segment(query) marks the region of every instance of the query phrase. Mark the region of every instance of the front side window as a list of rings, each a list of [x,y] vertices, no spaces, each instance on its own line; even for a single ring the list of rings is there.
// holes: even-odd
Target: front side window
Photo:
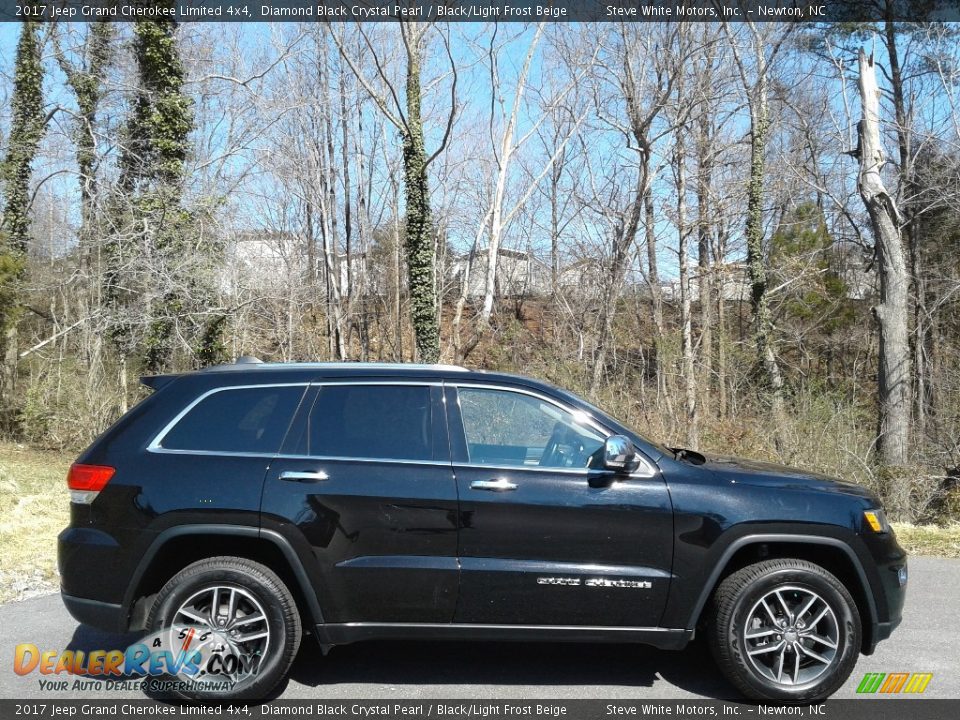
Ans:
[[[431,390],[429,386],[405,385],[344,385],[322,385],[308,420],[305,434],[307,442],[305,453],[312,456],[372,459],[429,461],[433,459]]]
[[[273,386],[268,387],[234,388],[217,391],[204,398],[188,411],[160,441],[160,446],[165,449],[223,452],[277,453],[281,443],[305,390],[305,386]]]
[[[602,466],[604,436],[573,414],[550,402],[528,395],[504,390],[469,388],[458,388],[458,395],[470,463],[475,464],[554,468],[598,468]]]

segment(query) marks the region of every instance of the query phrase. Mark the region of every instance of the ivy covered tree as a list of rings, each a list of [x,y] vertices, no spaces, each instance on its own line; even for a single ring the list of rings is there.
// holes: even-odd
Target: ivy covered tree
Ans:
[[[113,57],[116,28],[113,23],[102,22],[90,25],[81,56],[77,62],[71,62],[61,46],[59,36],[53,36],[57,60],[77,103],[76,127],[74,133],[80,197],[81,226],[79,233],[80,256],[83,263],[88,265],[97,233],[95,207],[98,193],[97,162],[97,124],[101,101],[105,92],[106,73]]]
[[[183,207],[182,198],[186,162],[191,151],[189,137],[194,125],[192,100],[184,91],[186,74],[175,35],[177,23],[171,20],[135,23],[133,52],[137,68],[138,86],[129,117],[123,130],[120,160],[119,196],[115,205],[115,228],[107,248],[106,296],[116,315],[111,335],[124,363],[138,343],[142,347],[144,370],[154,373],[164,371],[171,363],[178,319],[187,311],[187,290],[191,285],[185,260],[197,224],[195,214]],[[135,260],[133,247],[148,258],[147,281],[155,295],[146,310],[148,316],[145,334],[136,339],[131,329],[128,286],[123,269]],[[174,0],[164,0],[158,4],[172,8],[176,6]]]
[[[17,336],[17,323],[20,313],[19,287],[25,273],[30,234],[31,178],[33,163],[46,123],[43,106],[43,84],[42,45],[39,22],[28,21],[23,23],[16,53],[11,111],[11,125],[6,156],[0,168],[5,199],[2,223],[0,227],[0,330],[3,334],[3,371],[0,380],[0,396],[6,406],[14,384],[18,359]]]

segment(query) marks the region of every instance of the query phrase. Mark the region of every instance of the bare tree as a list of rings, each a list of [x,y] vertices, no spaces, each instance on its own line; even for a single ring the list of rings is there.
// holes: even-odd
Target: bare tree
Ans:
[[[732,34],[728,24],[724,25],[746,95],[750,118],[750,170],[747,195],[746,222],[747,261],[751,285],[751,302],[753,317],[753,330],[759,363],[774,417],[782,418],[784,414],[783,378],[773,345],[773,331],[768,293],[763,221],[766,154],[771,122],[769,107],[769,90],[773,64],[794,26],[790,25],[772,30],[761,31],[753,21],[746,21],[746,54]],[[776,423],[773,429],[774,437],[779,440],[780,423]]]
[[[877,451],[882,464],[893,467],[906,465],[909,460],[910,414],[912,404],[909,339],[909,278],[906,255],[901,234],[902,218],[894,200],[885,187],[881,172],[886,160],[880,139],[879,90],[876,80],[874,59],[861,49],[858,58],[860,96],[863,112],[859,127],[859,191],[870,216],[875,238],[880,282],[880,302],[873,309],[880,331],[880,366],[878,374],[878,396],[880,409]]]
[[[440,347],[437,294],[435,230],[430,199],[429,166],[446,147],[457,115],[457,66],[453,59],[449,31],[439,33],[449,61],[450,73],[450,104],[443,136],[438,148],[428,157],[425,144],[422,110],[422,74],[426,36],[434,24],[415,21],[398,21],[405,59],[405,85],[403,102],[366,30],[358,24],[357,29],[375,65],[377,75],[386,92],[378,91],[346,49],[340,36],[331,29],[331,34],[348,65],[384,115],[402,136],[403,144],[405,201],[406,205],[405,237],[411,310],[416,342],[417,355],[422,362],[435,362],[439,359]]]

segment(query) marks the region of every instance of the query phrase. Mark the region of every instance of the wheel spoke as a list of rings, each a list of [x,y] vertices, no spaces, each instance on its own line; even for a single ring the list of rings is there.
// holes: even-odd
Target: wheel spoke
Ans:
[[[794,667],[793,684],[799,684],[800,662],[800,653],[794,651],[795,660]]]
[[[811,633],[805,634],[801,633],[802,637],[810,639],[817,643],[824,645],[832,649],[837,649],[838,644],[828,638]]]
[[[744,637],[749,640],[762,638],[782,632],[780,629],[769,629],[751,633],[749,631]]]
[[[197,613],[182,606],[178,611],[177,615],[182,615],[187,617],[196,622],[205,626],[208,625],[208,619]]]
[[[761,600],[761,604],[770,618],[771,621],[776,625],[777,621],[776,617],[770,608],[766,601],[766,598]]]
[[[777,682],[781,682],[782,680],[783,671],[786,652],[786,647],[784,646],[780,652],[778,663],[777,673],[776,678]]]
[[[781,641],[777,643],[771,643],[752,650],[748,650],[748,655],[753,656],[776,651],[785,646],[785,642]]]
[[[269,630],[262,630],[264,631],[249,633],[245,635],[238,635],[234,637],[234,641],[241,643],[248,642],[257,639],[269,636]]]
[[[796,614],[796,620],[802,619],[804,615],[808,612],[819,599],[817,595],[811,595],[810,598]]]
[[[232,626],[236,628],[246,625],[265,620],[265,616],[261,614],[258,614],[254,616],[248,616],[241,619],[237,621]]]
[[[806,647],[800,643],[795,644],[801,652],[823,664],[828,665],[830,664],[830,660],[815,652]]]
[[[775,592],[776,596],[784,610],[789,621],[792,623],[794,619],[793,613],[790,610],[788,606],[780,593],[779,590]]]
[[[231,588],[230,593],[228,604],[228,610],[227,614],[228,618],[228,623],[234,619],[236,612],[236,605],[237,593],[235,589]]]
[[[815,628],[823,618],[830,610],[829,606],[825,606],[812,622],[809,623],[808,626],[811,630]]]

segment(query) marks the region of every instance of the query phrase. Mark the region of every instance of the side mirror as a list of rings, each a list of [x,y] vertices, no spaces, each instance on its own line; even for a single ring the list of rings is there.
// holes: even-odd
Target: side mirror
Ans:
[[[640,455],[630,439],[622,435],[615,435],[606,439],[604,447],[604,468],[620,473],[629,474],[634,472],[639,468],[641,461]]]

